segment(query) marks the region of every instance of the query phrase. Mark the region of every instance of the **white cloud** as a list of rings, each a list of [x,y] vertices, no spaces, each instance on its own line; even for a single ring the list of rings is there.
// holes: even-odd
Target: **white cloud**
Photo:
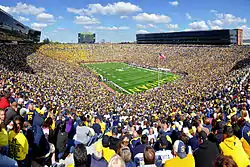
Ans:
[[[244,29],[243,30],[243,39],[250,39],[250,27],[247,26],[247,25],[243,25],[236,28]]]
[[[211,26],[211,27],[216,26],[220,26],[222,27],[232,25],[236,25],[242,23],[246,23],[247,21],[247,19],[245,18],[243,18],[236,16],[233,15],[228,13],[221,13],[215,10],[210,10],[210,11],[213,15],[214,16],[214,20],[210,21],[209,19],[208,24],[212,25]]]
[[[208,30],[209,28],[205,21],[201,20],[203,21],[194,22],[190,23],[189,26],[192,30]]]
[[[129,17],[127,16],[120,16],[120,19],[127,19]]]
[[[79,14],[83,13],[84,9],[68,8],[67,7],[67,11],[71,13],[78,14]]]
[[[114,26],[112,27],[108,27],[100,26],[95,29],[99,30],[103,30],[112,31],[124,30],[128,30],[130,28],[125,26],[118,27]]]
[[[36,18],[38,21],[53,22],[55,22],[54,17],[53,15],[46,13],[41,13],[37,15]]]
[[[26,22],[30,21],[30,19],[22,16],[19,16],[18,19],[18,21],[22,22]]]
[[[218,11],[213,9],[209,11],[212,13],[217,13]]]
[[[215,30],[220,29],[222,29],[223,24],[221,20],[214,20],[212,21],[208,20],[207,22],[210,28]]]
[[[178,6],[179,4],[179,2],[177,1],[172,1],[168,3],[173,6]]]
[[[77,24],[89,25],[94,24],[99,24],[100,22],[99,23],[98,19],[92,17],[84,16],[76,16],[75,19],[74,23],[75,22]]]
[[[148,24],[147,27],[150,28],[156,28],[158,27],[153,24]]]
[[[145,13],[141,13],[136,16],[133,16],[133,19],[140,22],[145,22],[160,23],[167,23],[171,21],[171,18],[169,16],[163,15],[151,14]]]
[[[16,6],[12,7],[4,6],[0,5],[0,8],[9,13],[14,14],[14,13],[17,14],[23,14],[32,15],[36,15],[45,11],[45,9],[41,7],[36,7],[32,5],[20,2],[18,2]]]
[[[136,24],[136,28],[141,29],[153,28],[157,28],[158,27],[153,24],[141,25],[143,24]]]
[[[95,4],[89,4],[87,9],[81,8],[83,9],[67,8],[67,11],[72,13],[79,14],[84,14],[91,15],[96,14],[109,15],[126,14],[142,11],[142,10],[139,6],[132,4],[129,2],[116,2],[112,4],[109,3],[105,6],[103,6],[100,4],[99,3]]]
[[[185,15],[188,20],[191,20],[192,18],[192,16],[188,13],[185,14]]]
[[[216,18],[217,18],[225,25],[236,24],[241,23],[245,23],[247,22],[246,18],[237,17],[231,14],[215,13]]]
[[[135,33],[140,34],[151,33],[146,30],[139,30]]]
[[[169,29],[178,29],[179,28],[178,24],[166,24],[166,27]]]
[[[36,30],[41,30],[49,25],[45,23],[33,23],[32,22],[31,27]]]

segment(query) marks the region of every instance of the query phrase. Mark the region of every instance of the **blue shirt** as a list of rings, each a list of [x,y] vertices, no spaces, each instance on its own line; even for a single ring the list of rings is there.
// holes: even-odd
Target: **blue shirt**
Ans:
[[[3,167],[18,167],[18,165],[16,161],[4,155],[0,154],[0,166]]]

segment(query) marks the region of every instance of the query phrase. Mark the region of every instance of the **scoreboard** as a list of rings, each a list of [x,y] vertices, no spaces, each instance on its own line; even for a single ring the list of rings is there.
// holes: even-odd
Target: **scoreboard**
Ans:
[[[95,33],[78,33],[78,43],[95,43],[95,35],[96,37]]]

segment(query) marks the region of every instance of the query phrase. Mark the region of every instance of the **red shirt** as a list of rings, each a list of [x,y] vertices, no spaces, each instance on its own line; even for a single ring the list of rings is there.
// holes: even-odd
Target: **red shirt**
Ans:
[[[5,97],[2,97],[0,100],[0,108],[4,109],[10,106],[9,102],[8,101]]]

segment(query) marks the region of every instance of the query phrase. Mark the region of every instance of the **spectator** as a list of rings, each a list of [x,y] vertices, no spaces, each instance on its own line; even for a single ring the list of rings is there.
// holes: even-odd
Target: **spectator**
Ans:
[[[97,135],[101,134],[102,132],[100,124],[101,120],[100,122],[100,118],[98,115],[95,119],[95,123],[93,125],[93,127],[92,127]]]
[[[198,167],[213,167],[213,163],[218,155],[219,155],[219,151],[215,143],[213,143],[207,139],[207,135],[204,131],[200,131],[202,132],[199,132],[198,137],[199,144],[199,148],[196,149],[193,154],[195,161],[195,166]]]
[[[8,133],[5,128],[4,123],[5,117],[5,113],[3,109],[0,109],[0,152],[2,156],[7,155],[8,155],[8,148],[9,150],[8,143]]]
[[[75,148],[73,153],[74,157],[74,159],[75,167],[87,167],[88,165],[87,151],[85,146],[83,145],[85,144],[78,144]]]
[[[95,148],[96,148],[96,152],[94,152],[91,156],[91,163],[90,167],[107,167],[108,165],[107,161],[103,158],[103,149],[102,144],[101,142],[97,142]]]
[[[148,147],[148,139],[147,135],[143,134],[145,135],[142,135],[141,140],[141,144],[137,145],[132,151],[133,152],[133,156],[135,156],[139,153],[143,153],[146,147],[147,145]]]
[[[11,95],[10,93],[5,91],[3,97],[0,98],[0,108],[5,109],[10,106],[9,101],[9,99]]]
[[[12,103],[11,103],[10,107],[7,108],[6,111],[5,125],[7,126],[14,118],[14,116],[15,118],[18,114],[19,116],[17,108],[17,104],[18,103],[14,102]]]
[[[195,161],[193,155],[189,154],[186,154],[185,150],[185,146],[183,142],[179,140],[176,140],[173,146],[173,152],[174,158],[169,160],[165,162],[165,167],[183,166],[190,167],[194,167],[195,165]]]
[[[114,156],[116,154],[114,150],[112,149],[110,149],[110,137],[106,135],[104,135],[102,139],[103,151],[103,156],[108,163],[113,155]]]
[[[143,155],[144,161],[144,167],[156,167],[155,162],[155,153],[154,149],[150,146],[147,146],[144,151]]]
[[[76,133],[74,137],[74,138],[76,141],[76,143],[81,143],[85,145],[87,145],[93,135],[91,132],[91,130],[87,127],[81,122],[82,123],[79,123],[76,129]]]
[[[28,142],[26,138],[22,132],[23,124],[23,118],[20,116],[16,116],[13,121],[14,122],[14,126],[13,130],[10,131],[8,135],[9,141],[9,145],[10,149],[9,153],[10,157],[11,157],[17,161],[19,166],[23,166],[24,165],[24,161],[28,153],[28,151],[29,147]]]
[[[225,156],[221,155],[217,157],[215,163],[214,162],[214,167],[238,167],[238,166],[234,160],[233,160],[231,156]]]
[[[126,167],[126,166],[122,158],[118,155],[114,155],[110,160],[110,161],[108,165],[108,167]]]
[[[112,136],[110,136],[110,149],[112,149],[116,152],[117,152],[118,146],[120,141],[121,141],[118,137],[118,130],[116,127],[112,129]]]
[[[131,160],[132,156],[131,152],[129,148],[130,147],[122,147],[120,150],[120,155],[123,160],[124,160],[126,167],[136,167],[135,163]]]
[[[223,133],[224,135],[224,141],[220,143],[220,145],[221,153],[226,156],[232,156],[233,159],[236,163],[238,167],[244,167],[249,165],[250,163],[249,157],[248,156],[244,150],[241,142],[233,133],[233,128],[229,126],[225,126]]]
[[[58,153],[58,157],[60,160],[63,156],[66,150],[66,146],[68,141],[68,135],[66,131],[65,132],[66,127],[66,123],[64,122],[62,122],[59,127],[59,131],[56,137],[57,137],[56,142],[56,149]]]

